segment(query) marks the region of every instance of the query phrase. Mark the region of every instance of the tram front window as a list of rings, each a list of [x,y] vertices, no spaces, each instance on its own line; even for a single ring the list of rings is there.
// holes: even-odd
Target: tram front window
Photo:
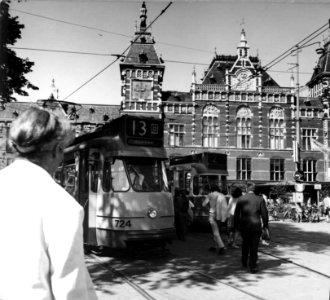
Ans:
[[[219,176],[217,175],[195,175],[193,179],[193,194],[196,195],[204,195],[208,193],[210,189],[211,186],[216,185],[220,187],[223,185],[220,183]]]
[[[115,159],[112,164],[111,167],[112,187],[114,191],[127,191],[129,188],[129,184],[125,170],[124,164],[123,160],[119,159]]]
[[[158,192],[162,190],[163,181],[162,178],[163,174],[162,169],[162,165],[160,160],[153,159],[135,158],[126,159],[126,164],[130,182],[133,190],[141,192]]]

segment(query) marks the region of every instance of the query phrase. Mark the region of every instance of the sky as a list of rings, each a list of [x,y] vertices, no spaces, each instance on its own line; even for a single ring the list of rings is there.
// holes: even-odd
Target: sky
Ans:
[[[142,1],[86,0],[11,0],[10,9],[11,16],[19,16],[19,22],[25,25],[21,37],[14,46],[18,56],[34,62],[33,71],[25,76],[33,84],[39,87],[38,91],[28,90],[29,97],[16,96],[18,101],[34,102],[40,99],[47,99],[53,91],[52,82],[54,78],[56,92],[54,96],[59,99],[76,103],[95,104],[121,104],[121,84],[119,66],[120,61],[114,62],[116,58],[110,54],[121,54],[129,46],[135,31],[135,26],[140,24],[139,18]],[[236,48],[239,44],[241,31],[244,27],[251,56],[259,56],[263,67],[274,59],[329,22],[330,14],[330,1],[326,0],[313,1],[299,0],[283,1],[247,0],[220,1],[182,0],[173,2],[168,8],[153,24],[150,30],[156,42],[155,49],[165,62],[165,72],[163,84],[163,91],[169,90],[186,92],[190,90],[193,69],[195,68],[198,82],[216,54],[236,55]],[[296,80],[298,71],[299,85],[303,86],[310,78],[319,56],[315,52],[318,44],[303,48],[299,54],[299,68],[294,67],[297,62],[296,56],[290,56],[267,71],[280,86],[289,87],[292,72]],[[170,2],[161,0],[146,1],[147,11],[147,24],[153,21]],[[322,42],[330,34],[329,29],[311,42]]]

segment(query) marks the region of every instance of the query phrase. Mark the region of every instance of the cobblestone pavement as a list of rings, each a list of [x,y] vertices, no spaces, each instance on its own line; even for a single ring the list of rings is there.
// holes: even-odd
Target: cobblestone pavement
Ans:
[[[145,253],[129,259],[123,255],[97,257],[87,256],[86,259],[100,299],[190,299],[247,299],[292,300],[296,299],[317,300],[329,299],[330,275],[330,223],[312,223],[270,222],[271,243],[267,246],[261,246],[259,250],[259,267],[260,271],[256,274],[251,274],[247,269],[243,269],[240,264],[240,249],[227,249],[224,255],[217,255],[207,250],[212,243],[212,237],[210,232],[190,232],[184,242],[176,240],[169,247],[170,253],[164,257]],[[113,272],[112,268],[123,272],[128,279]],[[132,282],[142,289],[145,295],[132,286]]]

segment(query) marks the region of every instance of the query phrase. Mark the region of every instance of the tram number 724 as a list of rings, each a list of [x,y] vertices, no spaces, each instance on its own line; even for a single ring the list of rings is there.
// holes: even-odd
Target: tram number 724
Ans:
[[[115,226],[113,227],[120,228],[131,227],[131,220],[115,219],[114,220],[115,224],[114,224]]]

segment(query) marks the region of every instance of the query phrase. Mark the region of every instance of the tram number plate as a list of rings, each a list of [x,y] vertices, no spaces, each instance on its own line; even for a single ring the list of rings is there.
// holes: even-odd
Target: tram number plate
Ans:
[[[124,220],[120,219],[120,220],[118,219],[116,219],[114,220],[115,224],[114,224],[116,228],[120,228],[131,227],[131,220]]]

